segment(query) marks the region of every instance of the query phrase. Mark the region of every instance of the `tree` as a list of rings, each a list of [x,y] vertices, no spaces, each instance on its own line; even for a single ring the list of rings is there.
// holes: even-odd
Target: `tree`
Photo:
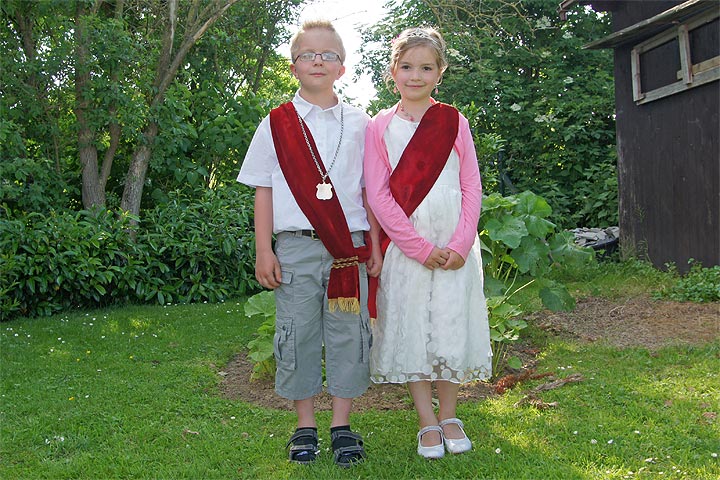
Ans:
[[[437,99],[456,105],[468,116],[479,146],[494,138],[500,138],[495,146],[503,146],[507,173],[518,190],[530,190],[547,199],[553,209],[552,221],[564,227],[613,225],[617,220],[617,188],[615,167],[614,122],[614,103],[611,52],[582,50],[582,45],[610,32],[609,18],[579,5],[562,24],[556,13],[558,2],[554,0],[521,1],[517,0],[406,0],[392,9],[384,20],[364,31],[364,68],[380,84],[388,58],[390,40],[405,27],[428,24],[438,28],[447,40],[450,66],[443,79]],[[395,103],[396,95],[381,87],[378,99],[371,107],[376,109]],[[485,177],[490,173],[498,175],[494,159],[485,158],[481,166]]]
[[[163,2],[148,0],[78,0],[70,2],[7,0],[0,6],[3,20],[0,32],[0,43],[9,54],[0,60],[0,113],[0,135],[20,139],[12,152],[0,150],[4,156],[41,159],[53,158],[57,174],[81,172],[81,204],[86,208],[106,205],[109,195],[123,210],[138,214],[150,164],[163,159],[153,154],[164,129],[174,132],[191,132],[203,112],[193,112],[192,107],[209,103],[195,101],[194,94],[214,91],[221,108],[237,111],[248,99],[252,113],[249,120],[256,122],[263,103],[252,94],[262,90],[266,68],[280,61],[274,48],[286,38],[284,26],[301,0],[170,0]],[[209,35],[211,40],[203,44],[201,39]],[[228,156],[220,151],[214,159]]]
[[[215,21],[223,15],[228,8],[239,0],[216,0],[204,5],[198,0],[192,3],[187,11],[185,28],[179,46],[175,46],[178,23],[178,0],[168,0],[161,49],[157,60],[151,95],[147,96],[150,113],[156,111],[163,101],[167,90],[190,49]],[[120,208],[136,215],[140,212],[140,204],[146,174],[152,151],[152,147],[158,132],[158,121],[151,116],[143,127],[140,144],[135,148],[129,168]]]

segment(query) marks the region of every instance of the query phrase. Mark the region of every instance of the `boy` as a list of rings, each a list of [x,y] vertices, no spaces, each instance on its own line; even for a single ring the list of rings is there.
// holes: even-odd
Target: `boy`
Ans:
[[[363,394],[369,385],[368,361],[370,342],[367,303],[367,275],[378,276],[382,262],[377,249],[365,244],[365,233],[371,231],[372,245],[379,245],[374,218],[366,212],[362,178],[362,166],[365,128],[369,118],[365,112],[342,102],[333,91],[334,82],[343,75],[345,52],[342,41],[330,22],[319,20],[305,23],[291,41],[291,71],[301,84],[293,100],[276,108],[261,122],[250,145],[238,177],[239,181],[255,188],[256,277],[262,286],[275,290],[276,310],[275,356],[277,365],[275,387],[277,394],[293,401],[298,418],[297,429],[288,442],[290,462],[312,463],[319,452],[317,429],[314,412],[314,396],[322,391],[322,349],[325,345],[327,389],[332,396],[331,442],[336,465],[347,467],[366,458],[362,438],[350,430],[349,417],[353,398]],[[275,253],[272,248],[273,232],[276,236]]]

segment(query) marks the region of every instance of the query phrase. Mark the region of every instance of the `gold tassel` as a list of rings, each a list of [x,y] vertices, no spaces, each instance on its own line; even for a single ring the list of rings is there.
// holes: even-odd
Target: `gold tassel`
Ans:
[[[340,297],[342,298],[330,299],[329,298],[328,305],[330,312],[335,312],[339,307],[340,311],[358,314],[360,313],[360,304],[358,299],[353,297]]]

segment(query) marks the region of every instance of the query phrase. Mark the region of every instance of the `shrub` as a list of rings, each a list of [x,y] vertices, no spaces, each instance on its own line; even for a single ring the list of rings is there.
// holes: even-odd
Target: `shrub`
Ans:
[[[248,343],[248,357],[253,363],[253,370],[251,376],[251,380],[267,377],[273,378],[275,373],[274,346],[273,342],[275,330],[276,310],[274,293],[270,291],[264,291],[251,297],[244,306],[245,315],[250,318],[257,317],[263,319],[261,324],[256,331],[256,337]]]
[[[654,293],[655,298],[664,298],[676,301],[687,302],[711,302],[720,301],[720,266],[715,266],[708,268],[703,268],[701,263],[695,261],[691,258],[688,263],[691,265],[689,272],[684,276],[678,279],[676,283],[670,287]]]
[[[518,194],[504,197],[496,193],[484,197],[479,226],[485,277],[485,291],[488,307],[491,339],[494,357],[493,366],[495,374],[499,373],[499,365],[504,361],[508,346],[519,339],[520,331],[528,325],[520,317],[526,310],[512,297],[519,291],[533,283],[538,283],[539,295],[544,305],[551,310],[573,310],[575,302],[563,284],[550,278],[552,268],[562,264],[571,265],[587,264],[594,261],[593,250],[576,247],[572,233],[558,231],[556,225],[547,219],[553,213],[546,200],[528,191]],[[517,367],[518,359],[510,358],[507,363],[512,367]],[[517,285],[520,279],[525,279],[524,283]]]
[[[259,286],[254,278],[254,247],[252,223],[252,191],[246,187],[234,185],[217,191],[207,190],[200,199],[191,202],[179,194],[172,194],[168,203],[145,213],[136,231],[135,240],[129,235],[131,216],[106,210],[96,211],[34,213],[0,222],[0,320],[6,320],[18,315],[43,316],[70,308],[103,306],[113,303],[186,303],[204,301],[220,301],[231,296],[241,296],[258,290]]]

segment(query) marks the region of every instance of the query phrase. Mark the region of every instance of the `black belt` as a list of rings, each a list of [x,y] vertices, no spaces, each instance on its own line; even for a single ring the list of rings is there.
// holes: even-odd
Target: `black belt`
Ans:
[[[298,230],[297,233],[298,233],[302,236],[308,237],[314,240],[319,240],[320,238],[316,232],[315,230]]]

